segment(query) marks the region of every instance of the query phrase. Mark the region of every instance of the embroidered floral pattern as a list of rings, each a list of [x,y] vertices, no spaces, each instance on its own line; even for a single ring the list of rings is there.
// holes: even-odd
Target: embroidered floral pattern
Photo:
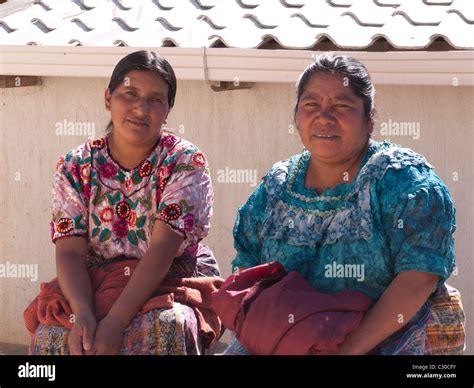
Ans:
[[[116,213],[119,218],[124,219],[128,219],[129,216],[131,212],[130,205],[125,201],[120,201],[116,206]]]
[[[60,171],[60,169],[64,163],[65,162],[65,158],[64,157],[60,157],[57,162],[56,165],[56,170],[59,171]]]
[[[139,170],[139,174],[141,178],[146,177],[150,175],[152,171],[153,165],[147,160],[140,165]]]
[[[69,218],[62,218],[57,222],[56,226],[56,230],[58,233],[65,234],[73,230],[74,226],[73,220]]]
[[[162,145],[167,148],[171,148],[177,143],[177,139],[175,136],[169,135],[163,135],[161,141]]]
[[[165,220],[170,221],[178,219],[181,214],[181,209],[179,205],[174,203],[175,204],[171,204],[164,207],[160,214]]]
[[[184,226],[184,230],[187,232],[193,231],[192,230],[195,222],[195,218],[193,214],[189,213],[183,217]]]
[[[155,220],[158,219],[169,224],[175,231],[183,235],[185,239],[177,254],[181,254],[189,245],[196,243],[206,235],[208,231],[213,196],[205,156],[193,145],[171,134],[165,133],[147,157],[138,167],[130,171],[122,168],[112,158],[109,153],[107,137],[89,141],[83,146],[76,148],[58,160],[55,184],[53,188],[53,221],[51,225],[51,236],[53,240],[65,235],[88,235],[90,248],[102,258],[111,258],[118,255],[141,258],[146,251]]]
[[[131,192],[131,191],[133,187],[133,183],[131,178],[130,177],[126,177],[124,181],[124,185],[125,189],[128,193]]]
[[[163,191],[169,178],[171,174],[171,172],[169,168],[165,167],[161,167],[159,170],[158,175],[159,187],[161,191]]]
[[[114,210],[111,206],[107,206],[99,212],[99,217],[100,221],[104,224],[107,224],[113,221],[114,221],[115,216],[114,215]]]
[[[80,177],[85,181],[89,179],[90,175],[90,167],[91,167],[90,163],[88,163],[80,167]]]
[[[116,175],[118,170],[116,166],[114,164],[106,162],[107,163],[103,163],[99,168],[99,171],[101,176],[106,179],[109,179]]]
[[[206,164],[206,160],[204,154],[201,152],[197,152],[193,154],[192,159],[193,163],[198,167],[204,167]]]
[[[136,226],[137,216],[135,211],[131,211],[129,216],[127,220],[130,227],[133,228]]]
[[[100,149],[104,148],[105,144],[105,142],[103,138],[98,138],[100,139],[96,139],[89,141],[89,145],[91,149]]]

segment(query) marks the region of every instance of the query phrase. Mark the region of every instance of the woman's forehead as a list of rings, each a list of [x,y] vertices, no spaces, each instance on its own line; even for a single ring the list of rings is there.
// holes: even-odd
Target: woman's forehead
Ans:
[[[341,99],[346,98],[353,99],[357,98],[350,86],[350,81],[348,77],[338,73],[333,74],[325,72],[320,72],[312,76],[305,87],[301,97],[314,96],[312,97],[325,96],[329,96]]]
[[[152,71],[146,70],[132,70],[125,75],[124,80],[124,86],[158,89],[161,91],[168,89],[168,84],[164,81],[160,75]]]

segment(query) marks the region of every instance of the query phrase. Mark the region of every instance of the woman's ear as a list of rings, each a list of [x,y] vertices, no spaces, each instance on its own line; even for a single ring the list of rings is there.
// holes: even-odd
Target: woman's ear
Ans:
[[[373,120],[370,120],[367,127],[367,132],[370,138],[371,134],[372,135],[374,128],[374,124]]]
[[[108,87],[105,91],[104,95],[105,107],[106,110],[110,111],[111,97],[111,95],[109,90]]]
[[[166,115],[164,120],[163,125],[167,124],[167,120],[170,112],[171,112],[171,109],[169,109],[167,114]]]

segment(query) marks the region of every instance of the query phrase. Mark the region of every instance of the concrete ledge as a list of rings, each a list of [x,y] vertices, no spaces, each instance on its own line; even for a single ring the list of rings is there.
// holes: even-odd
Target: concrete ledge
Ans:
[[[13,344],[5,343],[0,343],[0,355],[27,355],[28,353],[28,346],[26,345]]]

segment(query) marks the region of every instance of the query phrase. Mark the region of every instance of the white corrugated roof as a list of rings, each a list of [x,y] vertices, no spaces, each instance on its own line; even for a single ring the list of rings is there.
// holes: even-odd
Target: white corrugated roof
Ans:
[[[0,45],[7,45],[81,46],[180,47],[188,48],[209,47],[313,49],[377,50],[377,44],[383,43],[384,50],[400,49],[407,50],[427,49],[435,42],[442,42],[444,49],[474,49],[474,0],[126,0],[46,0],[41,1],[8,1],[0,6]]]

